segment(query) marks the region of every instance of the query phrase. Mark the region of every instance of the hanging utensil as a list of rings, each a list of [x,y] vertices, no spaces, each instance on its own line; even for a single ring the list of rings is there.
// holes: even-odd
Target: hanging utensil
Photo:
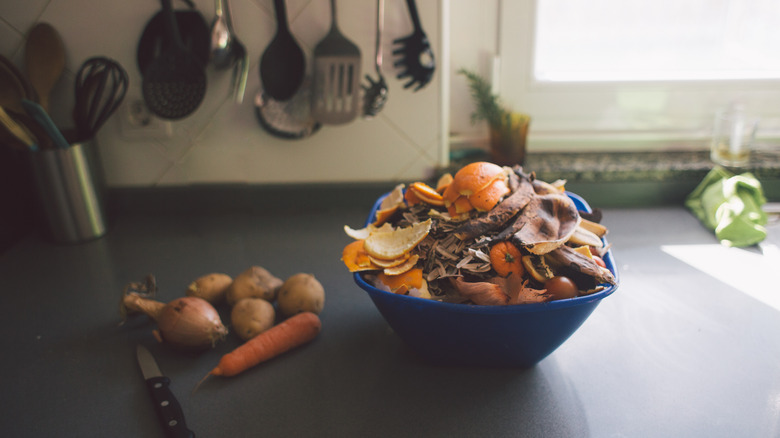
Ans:
[[[38,149],[37,143],[38,141],[34,134],[24,125],[19,123],[0,105],[0,123],[11,136],[11,138],[17,140],[11,144],[15,146],[20,143],[25,148],[34,151]]]
[[[288,23],[285,0],[274,0],[277,25],[277,33],[262,55],[260,65],[260,77],[265,93],[277,100],[282,101],[290,99],[301,86],[306,71],[304,54],[301,48],[291,34]]]
[[[233,51],[237,61],[234,66],[234,70],[233,74],[232,83],[233,96],[236,103],[241,104],[244,98],[249,71],[249,60],[248,53],[244,45],[237,39],[235,39]]]
[[[8,109],[6,111],[13,121],[14,121],[24,130],[30,133],[30,137],[35,141],[35,145],[29,147],[15,135],[6,129],[0,136],[0,144],[7,144],[16,147],[17,149],[36,150],[49,150],[54,148],[53,142],[46,132],[42,129],[38,123],[34,120],[25,112],[18,112]]]
[[[0,104],[7,109],[19,112],[24,111],[20,101],[25,98],[31,99],[35,100],[35,93],[31,86],[22,73],[4,56],[0,55]]]
[[[330,0],[332,16],[330,32],[316,45],[314,53],[314,78],[312,98],[312,114],[314,119],[324,124],[342,124],[352,121],[357,115],[360,108],[359,95],[359,88],[361,61],[361,56],[359,48],[342,34],[338,28],[336,7],[335,0]]]
[[[190,8],[185,10],[173,10],[179,34],[184,44],[198,60],[205,70],[209,60],[210,46],[210,31],[206,20],[191,1],[185,0]],[[139,73],[143,74],[151,63],[162,55],[166,46],[170,41],[167,30],[168,24],[166,13],[162,10],[153,16],[145,26],[138,44],[136,59]]]
[[[21,105],[23,110],[19,111],[8,108],[6,109],[6,113],[24,130],[29,132],[37,145],[37,149],[44,150],[54,149],[54,145],[53,141],[44,128],[35,120],[29,115],[20,102],[20,107]],[[26,147],[21,141],[15,140],[11,136],[9,131],[8,133],[0,142],[11,140],[17,143],[17,146],[22,147]]]
[[[233,73],[231,85],[231,93],[236,103],[242,103],[248,78],[249,66],[248,54],[244,45],[237,37],[233,28],[231,8],[227,0],[215,0],[215,17],[211,29],[211,63],[219,70],[233,66]]]
[[[77,73],[75,84],[75,101],[74,118],[79,140],[86,140],[94,137],[99,129],[116,110],[123,100],[126,94],[128,85],[128,74],[120,64],[112,59],[105,57],[100,56],[90,58],[83,63]]]
[[[39,125],[26,112],[21,102],[24,98],[35,102],[37,98],[35,91],[25,75],[8,59],[0,54],[0,104],[5,108],[7,113],[24,129],[29,130],[33,135],[39,148],[42,149],[49,149],[53,147],[51,140]]]
[[[382,37],[384,17],[384,0],[377,0],[377,6],[376,29],[376,36],[375,67],[378,78],[375,82],[368,74],[365,77],[369,84],[362,86],[365,91],[363,112],[364,117],[372,117],[377,115],[382,109],[388,98],[388,87],[384,77],[381,72],[382,64]]]
[[[321,124],[312,118],[311,111],[311,78],[307,75],[297,93],[291,98],[285,101],[279,101],[274,99],[261,90],[255,95],[255,114],[259,123],[267,132],[276,137],[286,139],[301,139],[311,136],[321,128]]]
[[[230,20],[230,11],[225,6],[226,0],[215,0],[215,17],[211,26],[211,40],[210,63],[217,69],[224,69],[230,66],[234,63],[233,42]]]
[[[400,55],[399,59],[394,63],[394,67],[406,67],[403,71],[397,75],[397,79],[411,78],[404,86],[405,89],[416,85],[413,91],[417,91],[429,83],[433,76],[435,69],[435,61],[432,49],[425,33],[422,28],[419,17],[416,5],[415,0],[406,0],[407,5],[413,25],[413,33],[405,37],[394,40],[394,43],[401,46],[393,51],[393,55]]]
[[[206,90],[206,76],[203,63],[185,46],[178,29],[177,22],[172,9],[171,0],[161,0],[167,23],[167,40],[161,55],[150,63],[143,74],[142,87],[143,96],[149,110],[161,118],[174,120],[184,118],[196,110],[204,99]]]
[[[49,95],[63,72],[65,65],[65,50],[63,42],[58,32],[49,23],[38,23],[30,30],[25,47],[25,60],[28,78],[37,95],[38,101],[46,112],[49,108]]]
[[[64,149],[68,148],[69,144],[61,132],[56,126],[48,114],[39,103],[24,99],[23,98],[22,104],[26,112],[40,127],[44,131],[46,136],[50,139],[54,147]]]

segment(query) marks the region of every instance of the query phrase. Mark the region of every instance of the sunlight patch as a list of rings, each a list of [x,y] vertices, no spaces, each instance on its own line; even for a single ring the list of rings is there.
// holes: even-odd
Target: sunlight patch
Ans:
[[[780,310],[780,288],[777,283],[770,280],[770,276],[776,276],[780,266],[780,248],[773,244],[761,244],[756,247],[746,248],[731,248],[718,244],[707,244],[705,245],[662,245],[661,250],[668,254],[777,310]]]

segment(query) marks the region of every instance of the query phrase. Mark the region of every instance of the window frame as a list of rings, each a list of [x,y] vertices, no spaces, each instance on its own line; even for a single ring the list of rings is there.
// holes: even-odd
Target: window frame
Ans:
[[[780,106],[771,102],[780,102],[780,79],[738,80],[614,81],[549,82],[536,80],[533,76],[534,66],[537,0],[498,0],[500,61],[498,90],[503,102],[516,111],[528,112],[532,118],[528,150],[587,150],[708,149],[713,117],[717,111],[735,101],[745,104],[749,112],[761,118],[757,141],[762,144],[780,139]],[[507,56],[510,50],[519,56]]]

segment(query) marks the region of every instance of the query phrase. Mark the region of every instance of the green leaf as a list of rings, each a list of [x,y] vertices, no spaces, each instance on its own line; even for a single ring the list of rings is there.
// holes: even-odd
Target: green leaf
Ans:
[[[498,96],[491,92],[491,85],[483,78],[477,74],[466,69],[462,68],[457,73],[465,76],[467,80],[470,93],[475,104],[475,109],[471,115],[471,122],[475,123],[483,120],[488,122],[492,126],[496,127],[501,126],[503,119],[510,113],[502,105]]]

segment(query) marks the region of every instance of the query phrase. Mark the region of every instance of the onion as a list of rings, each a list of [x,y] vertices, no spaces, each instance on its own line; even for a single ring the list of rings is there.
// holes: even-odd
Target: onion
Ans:
[[[227,333],[227,329],[222,323],[218,313],[211,304],[201,298],[195,297],[182,297],[172,301],[164,306],[156,319],[161,339],[175,347],[185,349],[204,350],[214,346],[218,340],[223,339]]]
[[[151,298],[156,291],[153,277],[149,276],[140,288],[143,292],[136,292],[139,283],[131,283],[124,291],[120,310],[124,318],[129,313],[144,313],[158,323],[158,329],[154,333],[159,341],[164,341],[174,347],[185,350],[204,350],[214,346],[217,341],[224,339],[228,331],[222,323],[218,313],[214,307],[204,299],[196,297],[184,297],[178,298],[166,304],[155,300]]]

